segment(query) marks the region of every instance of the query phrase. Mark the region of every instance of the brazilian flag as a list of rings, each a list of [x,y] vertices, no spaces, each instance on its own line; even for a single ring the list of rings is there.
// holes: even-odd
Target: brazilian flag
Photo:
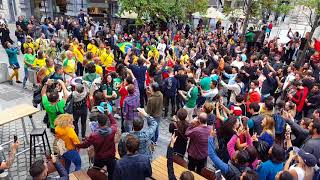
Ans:
[[[121,42],[123,43],[118,43],[117,45],[121,51],[125,54],[129,51],[128,50],[133,48],[133,44],[130,42]]]

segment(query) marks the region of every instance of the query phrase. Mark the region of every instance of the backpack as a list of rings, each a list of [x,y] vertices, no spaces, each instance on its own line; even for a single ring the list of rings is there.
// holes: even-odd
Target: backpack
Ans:
[[[285,128],[285,124],[286,124],[285,120],[284,120],[279,112],[277,113],[276,113],[273,115],[275,123],[275,134],[282,134]]]
[[[64,109],[65,113],[72,114],[73,114],[73,107],[74,101],[72,95],[72,93],[68,98],[66,102],[65,108]]]
[[[67,150],[65,146],[65,142],[61,139],[59,138],[55,138],[53,144],[53,151],[54,153],[60,155],[58,156],[62,156],[66,151],[67,153]]]
[[[245,91],[246,87],[245,86],[241,87],[241,86],[238,82],[237,84],[240,88],[240,93],[235,95],[240,95],[244,97],[245,97],[246,93],[246,89]]]

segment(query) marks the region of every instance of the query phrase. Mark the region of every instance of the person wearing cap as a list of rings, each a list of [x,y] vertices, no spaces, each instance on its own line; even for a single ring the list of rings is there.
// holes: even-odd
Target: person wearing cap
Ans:
[[[34,53],[35,49],[35,43],[33,41],[32,37],[28,35],[27,37],[26,35],[26,42],[23,43],[24,52],[25,50],[26,52],[28,48],[31,48],[33,51]]]
[[[314,167],[317,163],[318,161],[316,157],[312,154],[308,153],[303,150],[296,147],[293,147],[293,150],[290,151],[289,157],[284,167],[284,170],[286,170],[295,178],[293,179],[302,180],[311,180],[313,179],[314,171]],[[296,163],[290,166],[290,165],[293,161],[294,159]]]
[[[261,163],[258,167],[256,171],[258,172],[260,179],[261,180],[275,180],[275,178],[276,174],[282,170],[283,170],[285,158],[285,150],[280,146],[276,144],[274,144],[269,150],[268,152],[270,159],[266,161]]]

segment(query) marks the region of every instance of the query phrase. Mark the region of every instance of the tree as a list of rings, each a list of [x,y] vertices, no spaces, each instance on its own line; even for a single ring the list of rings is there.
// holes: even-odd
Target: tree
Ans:
[[[208,7],[208,0],[119,0],[121,7],[120,14],[124,11],[134,12],[138,14],[137,20],[142,24],[146,16],[153,18],[158,18],[164,21],[168,21],[169,19],[176,18],[184,21],[188,19],[192,13],[197,12],[204,12]]]
[[[309,14],[305,14],[308,16],[308,24],[310,25],[311,29],[309,36],[306,36],[307,40],[307,44],[305,45],[301,54],[298,58],[297,63],[298,65],[302,65],[304,63],[306,55],[306,53],[309,47],[309,44],[311,44],[311,40],[314,33],[316,29],[319,25],[320,15],[320,0],[300,0],[299,3],[301,5],[307,8],[309,12]]]
[[[287,14],[293,7],[290,5],[286,3],[283,3],[283,0],[244,0],[244,8],[245,18],[242,31],[242,35],[244,35],[247,29],[249,19],[253,17],[261,17],[261,15],[267,12],[271,12],[273,11],[279,13]]]

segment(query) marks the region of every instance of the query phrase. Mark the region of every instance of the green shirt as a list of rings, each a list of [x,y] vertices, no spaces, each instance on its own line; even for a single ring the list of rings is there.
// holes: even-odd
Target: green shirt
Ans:
[[[120,78],[117,78],[113,79],[113,88],[117,95],[117,98],[119,96],[118,92],[119,90],[119,86],[121,83],[121,79]]]
[[[100,77],[97,73],[88,73],[83,76],[83,80],[88,81],[91,83],[93,83],[94,80]]]
[[[50,128],[55,128],[54,123],[55,120],[57,116],[57,112],[58,114],[62,114],[64,113],[64,109],[66,102],[64,99],[61,99],[57,104],[53,105],[49,102],[48,98],[45,94],[45,96],[42,96],[42,103],[44,107],[44,108],[48,114],[50,124]]]
[[[105,93],[109,96],[113,95],[112,94],[113,88],[111,85],[103,84],[101,87],[102,90],[107,92]]]
[[[198,92],[198,88],[199,87],[195,86],[190,90],[189,91],[187,95],[187,99],[188,97],[186,104],[185,104],[187,108],[192,108],[196,107],[196,102],[198,98],[199,90]]]
[[[26,63],[25,63],[24,67],[27,68],[29,67],[26,65],[26,64],[33,65],[34,64],[35,56],[36,55],[30,54],[25,54],[24,57],[24,59]]]
[[[209,76],[202,78],[200,81],[200,85],[203,90],[206,91],[210,90],[211,82],[211,78]]]

